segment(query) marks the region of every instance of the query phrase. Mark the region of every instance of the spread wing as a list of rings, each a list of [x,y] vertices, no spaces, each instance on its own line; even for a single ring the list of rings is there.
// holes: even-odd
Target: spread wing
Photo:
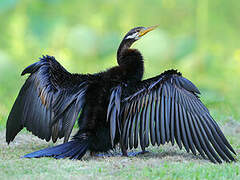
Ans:
[[[234,161],[234,159],[230,151],[235,152],[225,137],[217,124],[211,116],[207,108],[202,103],[198,97],[199,91],[194,84],[185,78],[179,73],[174,70],[169,70],[158,76],[140,82],[134,87],[118,87],[113,90],[108,113],[108,119],[111,125],[111,138],[114,139],[115,135],[116,127],[120,127],[121,138],[122,144],[127,148],[136,148],[140,142],[141,147],[143,150],[151,144],[153,145],[157,144],[158,146],[170,141],[173,145],[175,141],[181,150],[183,145],[188,153],[191,150],[194,155],[199,152],[201,156],[205,158],[206,156],[213,162],[222,162],[221,158],[227,162]],[[117,99],[122,94],[120,103]],[[117,116],[116,120],[112,120]],[[119,122],[121,120],[121,124],[115,122]]]
[[[49,141],[52,137],[53,143],[59,138],[64,137],[64,142],[68,141],[71,132],[76,120],[79,115],[80,111],[84,104],[84,97],[87,86],[87,81],[91,75],[85,75],[71,74],[67,71],[56,61],[54,57],[48,56],[43,56],[39,61],[27,67],[22,73],[22,75],[29,73],[31,73],[22,87],[17,98],[8,117],[6,129],[6,140],[9,144],[21,130],[24,126],[35,135],[42,139]]]

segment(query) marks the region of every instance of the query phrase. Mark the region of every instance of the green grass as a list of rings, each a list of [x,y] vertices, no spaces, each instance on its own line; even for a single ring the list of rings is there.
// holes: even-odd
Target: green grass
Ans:
[[[239,156],[235,156],[238,161],[233,163],[214,164],[207,160],[202,159],[200,156],[195,156],[183,150],[179,150],[177,146],[166,145],[158,147],[148,147],[149,153],[135,157],[130,157],[128,158],[117,155],[113,157],[92,157],[88,154],[80,161],[74,161],[66,159],[60,160],[56,160],[51,158],[29,159],[24,159],[20,158],[22,155],[53,145],[37,138],[26,131],[21,132],[16,138],[15,141],[8,146],[4,141],[5,137],[5,132],[3,129],[0,133],[0,165],[1,179],[114,179],[195,179],[240,179],[240,164],[239,160],[240,146],[240,124],[234,120],[231,120],[222,127],[225,134],[236,151]]]
[[[239,162],[228,164],[226,163],[214,165],[208,161],[179,150],[175,147],[172,147],[168,145],[159,147],[160,148],[154,147],[149,148],[150,153],[136,157],[127,158],[118,156],[112,157],[91,157],[88,155],[81,161],[74,161],[66,159],[62,160],[56,160],[51,158],[29,159],[21,159],[20,156],[32,151],[48,146],[42,141],[38,141],[38,139],[24,133],[23,133],[13,145],[8,146],[5,144],[1,144],[0,163],[1,179],[63,179],[79,179],[83,178],[92,179],[110,179],[114,178],[119,179],[236,179],[240,178]]]

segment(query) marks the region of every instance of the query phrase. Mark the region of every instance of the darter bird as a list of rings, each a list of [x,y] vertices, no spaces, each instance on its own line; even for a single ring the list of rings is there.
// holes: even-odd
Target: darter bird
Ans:
[[[124,156],[128,156],[127,149],[137,148],[139,144],[144,153],[147,146],[151,145],[163,145],[169,142],[177,144],[180,149],[185,148],[187,152],[192,152],[195,156],[198,152],[203,158],[207,158],[216,163],[235,161],[232,153],[236,154],[219,127],[199,98],[200,93],[196,86],[175,70],[168,70],[159,75],[149,79],[142,80],[144,71],[144,61],[140,52],[136,49],[132,49],[130,45],[158,26],[153,26],[149,27],[137,27],[130,30],[123,39],[117,51],[117,58],[118,66],[113,67],[103,72],[92,74],[72,74],[62,67],[53,56],[44,56],[37,62],[27,67],[21,75],[30,74],[20,91],[9,115],[6,128],[6,141],[9,143],[14,140],[15,136],[25,127],[35,135],[42,139],[49,141],[51,138],[54,143],[59,138],[64,137],[64,143],[59,145],[41,150],[25,155],[26,158],[45,157],[81,159],[88,150],[92,154],[100,152],[106,152],[117,147],[119,143]],[[70,141],[68,141],[77,118],[79,129]]]

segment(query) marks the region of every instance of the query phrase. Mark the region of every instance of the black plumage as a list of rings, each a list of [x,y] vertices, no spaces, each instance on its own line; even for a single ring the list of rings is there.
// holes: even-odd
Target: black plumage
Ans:
[[[217,124],[211,116],[207,108],[203,105],[198,96],[200,93],[196,86],[175,70],[168,70],[157,76],[149,79],[143,80],[144,66],[143,58],[141,54],[137,49],[129,49],[133,43],[147,33],[157,26],[146,28],[140,26],[129,31],[122,41],[117,52],[117,58],[118,66],[111,68],[104,72],[93,74],[72,74],[67,71],[51,56],[44,56],[37,62],[27,67],[21,75],[30,74],[22,88],[14,104],[7,121],[6,141],[9,143],[14,140],[15,136],[25,127],[35,135],[42,139],[49,141],[51,138],[54,143],[59,138],[64,137],[64,143],[60,145],[31,153],[24,156],[28,158],[50,156],[58,159],[68,157],[72,159],[81,159],[88,149],[91,153],[100,152],[106,152],[120,144],[123,155],[127,155],[127,149],[137,148],[139,143],[143,151],[150,145],[159,145],[171,142],[174,146],[175,140],[180,149],[185,148],[187,152],[191,151],[195,155],[199,152],[202,157],[206,158],[206,156],[213,162],[221,163],[223,159],[226,163],[235,160],[232,154],[234,151]],[[72,140],[68,142],[72,130],[76,120],[78,119],[79,131],[74,135]]]

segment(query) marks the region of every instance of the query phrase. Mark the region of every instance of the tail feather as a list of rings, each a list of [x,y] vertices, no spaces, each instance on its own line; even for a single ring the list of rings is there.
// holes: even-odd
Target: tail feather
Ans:
[[[37,151],[24,155],[23,158],[30,158],[49,157],[53,157],[57,159],[60,159],[68,157],[71,159],[80,159],[83,157],[86,152],[88,148],[88,144],[89,144],[87,139],[85,140],[80,140],[76,139],[69,142],[63,144],[48,148]]]
[[[82,158],[81,154],[83,153],[83,149],[81,152],[77,153],[73,156],[69,159],[81,159]],[[84,152],[84,154],[85,154],[85,153]]]
[[[83,154],[83,151],[85,155],[86,150],[85,152],[86,147],[85,149],[85,144],[81,144],[80,146],[79,144],[77,148],[73,148],[68,151],[65,153],[63,153],[54,157],[57,159],[61,159],[66,157],[70,157],[71,159],[75,159],[73,158],[75,155],[79,155],[78,156]]]

